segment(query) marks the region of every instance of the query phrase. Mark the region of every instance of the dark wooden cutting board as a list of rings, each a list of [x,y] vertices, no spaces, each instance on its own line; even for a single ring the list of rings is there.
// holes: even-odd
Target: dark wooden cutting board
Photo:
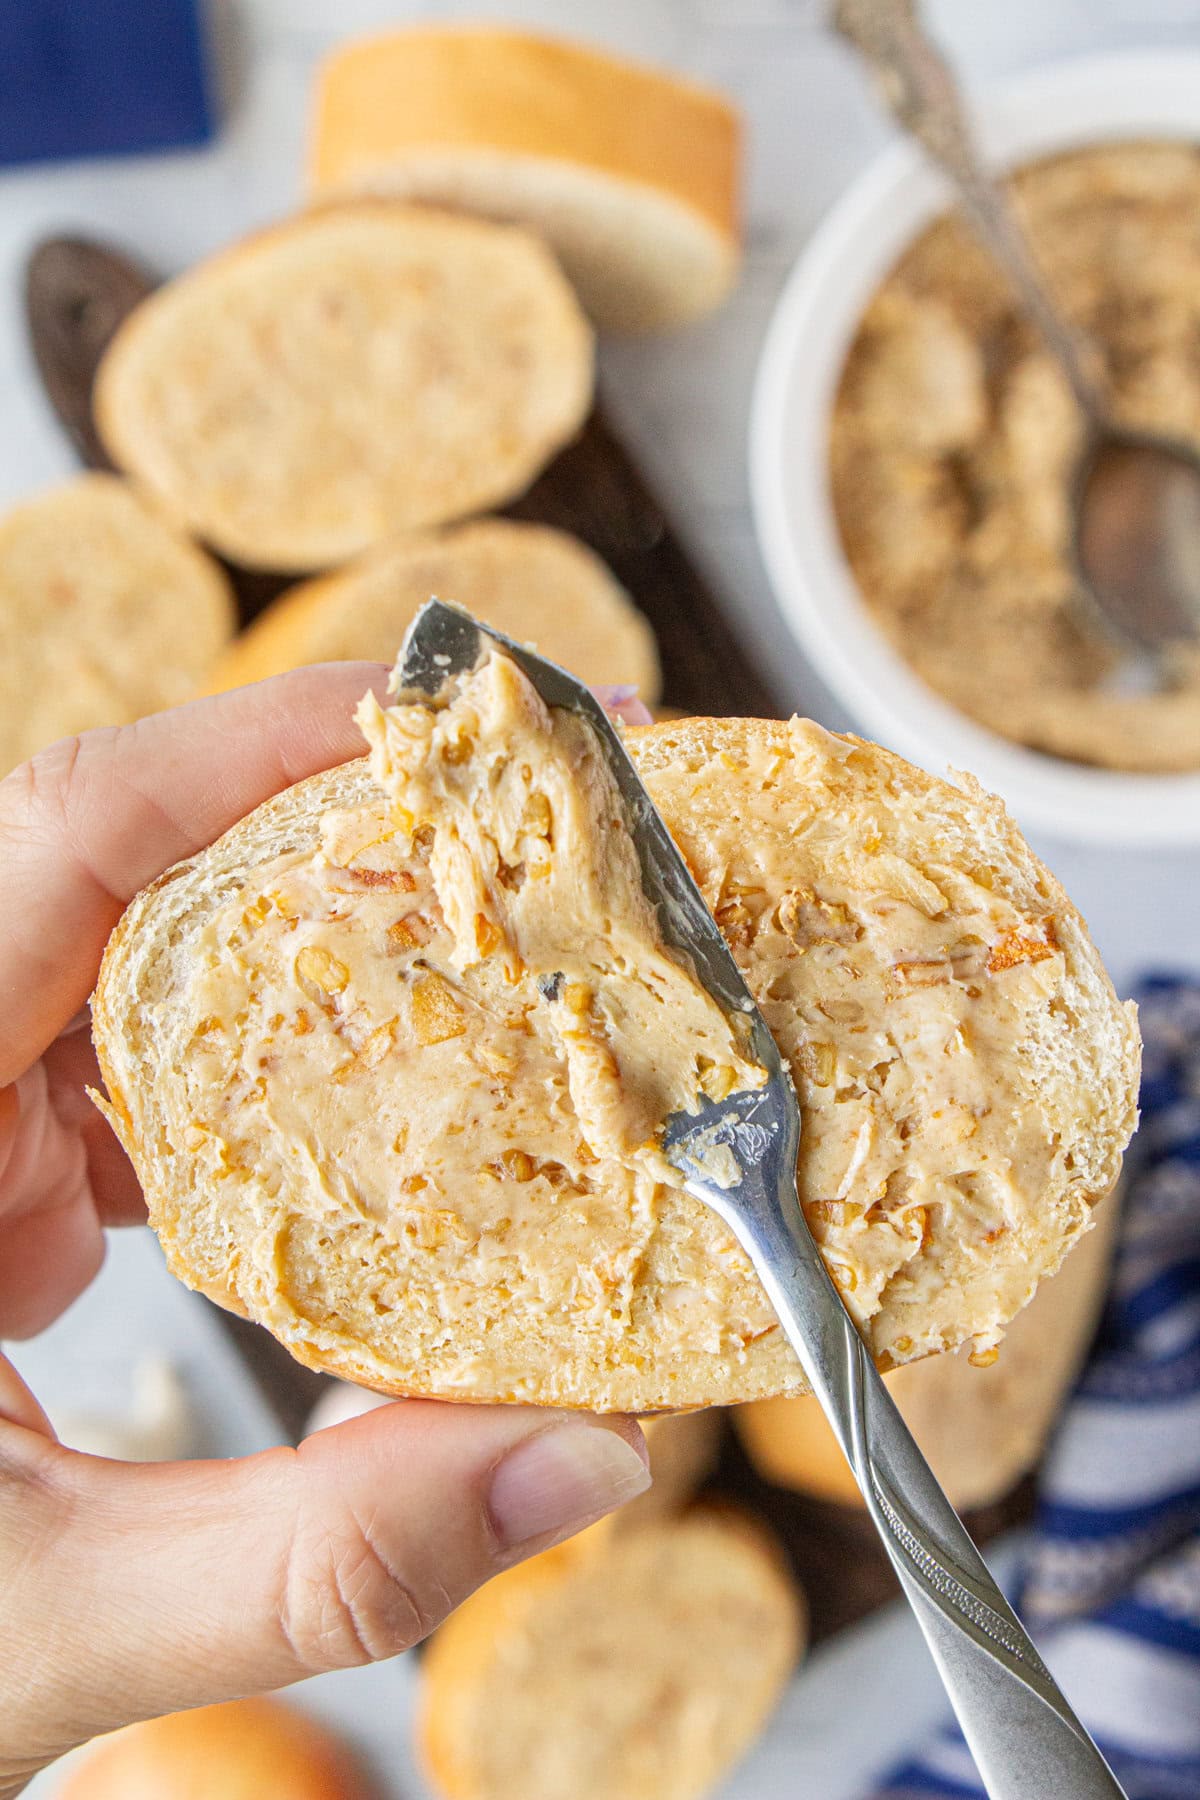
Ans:
[[[506,511],[508,516],[557,526],[583,539],[608,563],[655,628],[663,666],[664,703],[688,713],[780,717],[785,701],[751,660],[634,461],[597,406],[579,436]],[[50,401],[85,466],[111,468],[95,427],[91,405],[93,379],[102,353],[122,320],[157,283],[157,277],[117,249],[85,238],[57,237],[37,245],[26,268],[26,304],[33,353]],[[898,1587],[865,1511],[784,1492],[760,1480],[727,1428],[721,1459],[710,1489],[715,1496],[738,1501],[768,1519],[778,1533],[807,1594],[814,1643],[898,1596]],[[262,1328],[220,1310],[218,1315],[283,1431],[295,1442],[326,1380],[301,1366]],[[296,578],[226,565],[236,592],[241,620],[245,624]],[[980,1543],[1029,1516],[1031,1488],[1027,1483],[999,1505],[963,1515]]]

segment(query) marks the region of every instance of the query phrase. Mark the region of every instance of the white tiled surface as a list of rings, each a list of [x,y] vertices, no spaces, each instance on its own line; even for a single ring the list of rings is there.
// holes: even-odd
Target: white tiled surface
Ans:
[[[218,144],[200,153],[0,174],[0,505],[71,470],[71,457],[40,396],[26,350],[20,313],[20,273],[29,245],[45,231],[79,228],[114,237],[167,271],[286,209],[298,198],[310,69],[323,46],[344,34],[418,16],[516,19],[583,36],[718,82],[737,96],[750,122],[747,269],[740,290],[720,316],[670,340],[607,345],[602,368],[609,402],[764,666],[776,670],[781,702],[837,725],[845,722],[792,645],[772,602],[754,543],[746,494],[744,446],[751,376],[770,310],[788,267],[822,212],[887,136],[847,55],[823,34],[818,0],[480,0],[407,5],[395,0],[217,0],[231,108]],[[173,1355],[197,1401],[210,1451],[230,1455],[272,1441],[271,1425],[204,1305],[169,1282],[148,1239],[127,1234],[92,1291],[51,1331],[16,1356],[50,1406],[117,1405],[132,1365],[146,1347]],[[874,1769],[939,1709],[937,1686],[906,1619],[887,1618],[822,1651],[800,1676],[770,1734],[727,1791],[727,1800],[852,1800]],[[1076,50],[1200,41],[1197,0],[930,0],[930,17],[960,65],[976,83]],[[1200,855],[1118,857],[1041,844],[1090,921],[1120,983],[1151,961],[1200,967]],[[308,1683],[305,1703],[351,1728],[399,1797],[424,1793],[407,1753],[412,1673],[403,1663]]]

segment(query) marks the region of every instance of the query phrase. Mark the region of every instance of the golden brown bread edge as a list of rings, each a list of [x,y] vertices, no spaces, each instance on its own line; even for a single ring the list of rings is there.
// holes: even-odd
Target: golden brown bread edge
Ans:
[[[740,118],[729,102],[714,90],[577,43],[501,27],[405,28],[347,43],[325,60],[316,75],[309,189],[318,201],[355,192],[398,195],[526,224],[549,239],[587,308],[602,329],[640,331],[668,328],[700,316],[722,300],[736,275],[739,247]]]
[[[349,1746],[317,1721],[275,1698],[247,1698],[198,1708],[136,1723],[95,1739],[79,1762],[71,1766],[57,1800],[131,1800],[131,1796],[205,1794],[213,1800],[234,1800],[247,1795],[286,1794],[288,1800],[368,1800],[371,1792]]]
[[[864,807],[885,789],[906,805],[940,808],[938,829],[948,834],[957,808],[958,854],[981,857],[980,834],[988,837],[988,853],[1036,884],[1038,895],[1054,908],[1092,1009],[1073,1051],[1092,1057],[1095,1080],[1103,1076],[1105,1106],[1086,1150],[1091,1159],[1085,1180],[1076,1171],[1071,1197],[1075,1215],[1095,1204],[1112,1185],[1135,1113],[1138,1048],[1130,1010],[1120,1008],[1077,913],[1029,851],[999,805],[972,787],[961,794],[871,745],[821,734],[843,762],[858,758],[853,782],[861,782]],[[94,1003],[95,1041],[110,1097],[110,1117],[141,1175],[152,1217],[175,1272],[233,1311],[246,1312],[232,1286],[199,1278],[188,1262],[186,1226],[178,1217],[178,1196],[162,1186],[157,1155],[137,1127],[123,1082],[137,1083],[138,1072],[122,1066],[122,985],[128,960],[139,955],[139,937],[151,925],[157,900],[189,867],[181,864],[135,902],[120,923],[109,946]],[[782,742],[791,727],[769,722],[690,720],[629,733],[630,749],[653,790],[655,769],[691,760],[713,773],[738,743]],[[366,775],[353,763],[280,796],[233,830],[233,846],[276,845],[279,824],[321,807],[361,795]],[[334,1351],[322,1351],[299,1339],[288,1341],[292,1355],[318,1369],[388,1391],[457,1398],[521,1398],[511,1394],[450,1394],[415,1369],[411,1379],[384,1381],[364,1350],[342,1340]],[[771,1393],[804,1391],[795,1365],[786,1378],[688,1399],[685,1404],[725,1403]],[[1071,1230],[1043,1247],[1024,1299],[1040,1275],[1051,1273],[1082,1226],[1076,1215]],[[658,1410],[666,1403],[650,1379],[644,1401],[628,1394],[622,1403],[634,1410]],[[1067,1099],[1096,1099],[1062,1069],[1055,1071]],[[704,829],[693,820],[668,819],[686,842],[689,829]],[[596,1396],[583,1390],[572,1404],[597,1405]],[[721,794],[707,798],[720,810]]]
[[[354,659],[389,661],[420,607],[433,597],[452,602],[468,595],[474,615],[594,684],[635,685],[641,699],[652,704],[661,692],[661,672],[653,630],[602,559],[578,538],[550,526],[483,516],[464,524],[387,540],[329,574],[289,587],[229,644],[207,675],[204,692],[221,692],[309,663]]]

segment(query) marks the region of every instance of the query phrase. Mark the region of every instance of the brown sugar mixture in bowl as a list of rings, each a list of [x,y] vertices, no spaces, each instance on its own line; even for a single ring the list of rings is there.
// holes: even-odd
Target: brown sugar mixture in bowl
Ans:
[[[950,214],[927,229],[891,272],[867,308],[842,374],[831,426],[831,491],[844,547],[864,599],[891,642],[930,687],[976,721],[1010,738],[1060,757],[1127,770],[1166,772],[1200,768],[1200,648],[1177,652],[1161,692],[1123,692],[1117,654],[1091,625],[1080,601],[1070,555],[1071,485],[1083,427],[1067,385],[1000,274],[960,217]],[[1176,143],[1132,143],[1072,152],[1025,166],[1011,180],[1011,192],[1054,295],[1100,350],[1116,415],[1124,422],[1200,445],[1200,147]]]

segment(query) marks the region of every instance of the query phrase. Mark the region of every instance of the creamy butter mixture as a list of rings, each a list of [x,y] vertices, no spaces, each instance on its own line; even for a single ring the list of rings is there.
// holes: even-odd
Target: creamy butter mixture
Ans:
[[[664,1116],[703,1089],[718,1098],[762,1076],[742,1060],[733,1027],[658,940],[611,786],[585,729],[569,715],[548,712],[510,662],[494,656],[439,708],[363,706],[374,780],[345,784],[360,800],[322,817],[318,849],[307,836],[229,888],[189,946],[175,1072],[185,1091],[194,1195],[211,1220],[210,1266],[285,1343],[350,1358],[358,1378],[434,1392],[624,1407],[706,1404],[713,1394],[797,1392],[800,1372],[744,1255],[712,1211],[659,1180],[654,1138]],[[848,1306],[880,1357],[901,1361],[966,1340],[985,1360],[1044,1272],[1086,1225],[1097,1178],[1083,1147],[1102,1135],[1114,1077],[1081,1070],[1066,1118],[1046,1101],[1045,1073],[1079,1059],[1081,989],[1063,951],[1082,927],[1030,862],[1022,911],[970,836],[945,844],[942,802],[870,749],[811,726],[716,721],[631,739],[634,758],[701,886],[794,1073],[804,1113],[798,1178],[804,1209]]]
[[[1072,550],[1072,494],[1084,428],[1068,386],[1021,309],[1009,284],[960,216],[954,213],[928,227],[889,274],[866,311],[843,371],[831,426],[831,487],[841,533],[859,587],[885,633],[927,684],[954,705],[998,733],[1054,755],[1121,769],[1169,772],[1200,767],[1200,655],[1194,645],[1177,645],[1165,664],[1162,691],[1138,692],[1119,679],[1119,657],[1079,599]],[[1102,387],[1119,423],[1200,446],[1200,360],[1196,353],[1200,287],[1200,147],[1161,142],[1099,145],[1031,164],[1011,177],[1012,195],[1054,299],[1097,349]]]
[[[496,654],[442,708],[362,706],[360,714],[380,788],[377,804],[326,816],[318,855],[287,854],[266,865],[203,929],[188,1008],[198,1022],[186,1059],[202,1103],[192,1143],[225,1170],[249,1175],[263,1219],[254,1270],[239,1271],[259,1292],[271,1324],[284,1335],[344,1317],[361,1331],[418,1308],[453,1356],[462,1309],[472,1310],[471,1331],[490,1328],[489,1305],[506,1311],[522,1294],[537,1313],[548,1305],[579,1333],[581,1360],[633,1357],[626,1339],[657,1228],[664,1163],[654,1144],[668,1112],[764,1079],[740,1055],[734,1029],[692,974],[662,949],[612,783],[584,725],[568,713],[548,712],[514,664]],[[664,1300],[668,1333],[702,1334],[713,1351],[728,1333],[739,1350],[773,1318],[758,1290],[715,1331],[702,1284],[706,1256],[744,1280],[749,1267],[717,1225],[698,1233],[686,1282]],[[363,1271],[341,1294],[329,1287],[333,1243]],[[470,1355],[444,1378],[468,1388],[487,1378]]]
[[[1059,933],[1079,930],[1050,895],[1029,915],[1004,896],[983,853],[937,841],[922,793],[881,786],[875,806],[864,804],[862,766],[875,753],[804,720],[765,733],[730,737],[720,756],[737,779],[714,784],[708,753],[691,766],[676,753],[661,770],[638,758],[649,791],[668,821],[794,1074],[804,1118],[797,1178],[805,1213],[852,1315],[864,1326],[886,1307],[873,1344],[900,1362],[960,1331],[985,1360],[1033,1288],[1029,1271],[1044,1261],[1045,1193],[1072,1181],[1072,1149],[1047,1122],[1038,1056],[1078,1026]],[[1078,1129],[1085,1136],[1104,1098],[1081,1083]]]
[[[761,1085],[766,1075],[741,1059],[731,1023],[688,969],[662,947],[615,786],[586,724],[568,711],[547,709],[512,661],[493,652],[479,671],[457,684],[445,707],[401,706],[385,710],[369,695],[357,715],[371,750],[371,769],[407,833],[430,832],[429,871],[443,920],[454,941],[449,960],[458,975],[494,958],[506,983],[535,981],[544,1004],[531,1018],[564,1055],[570,1096],[587,1146],[597,1156],[648,1158],[668,1113],[693,1106],[700,1090],[719,1100],[735,1088]]]

